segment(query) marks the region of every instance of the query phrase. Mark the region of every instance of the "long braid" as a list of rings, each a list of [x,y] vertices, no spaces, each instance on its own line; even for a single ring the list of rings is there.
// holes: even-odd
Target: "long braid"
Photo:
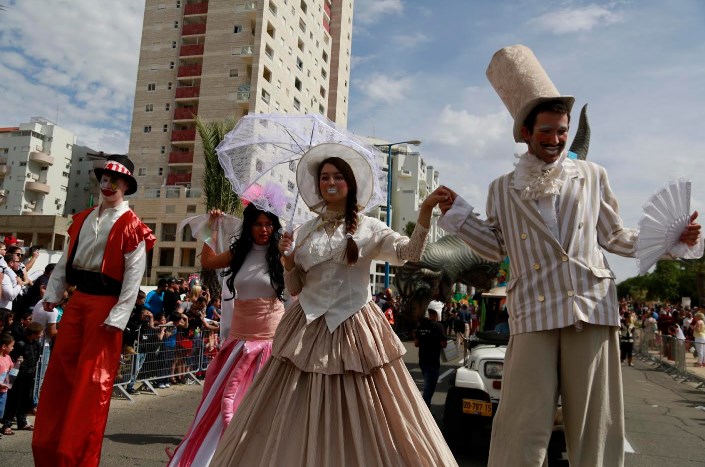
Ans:
[[[349,192],[347,197],[345,215],[347,241],[345,255],[348,265],[354,265],[357,261],[359,257],[359,248],[353,237],[357,229],[358,223],[358,209],[356,192]]]

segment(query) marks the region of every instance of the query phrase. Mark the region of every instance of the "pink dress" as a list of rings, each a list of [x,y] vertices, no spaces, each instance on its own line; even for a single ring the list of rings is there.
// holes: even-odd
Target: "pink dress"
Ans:
[[[244,395],[272,353],[272,339],[284,312],[283,303],[277,298],[269,298],[236,299],[229,337],[223,344],[217,355],[209,364],[204,385],[202,398],[193,420],[184,438],[175,450],[168,466],[205,466],[209,464],[215,452],[222,434],[232,419]],[[243,292],[244,287],[239,286],[236,278],[236,287]],[[242,271],[246,268],[248,264],[243,264]],[[261,268],[266,268],[262,263]]]

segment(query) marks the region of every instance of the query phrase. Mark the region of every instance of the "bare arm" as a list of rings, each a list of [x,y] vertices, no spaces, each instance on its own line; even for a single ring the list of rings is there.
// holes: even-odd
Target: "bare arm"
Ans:
[[[229,250],[219,254],[216,254],[211,247],[206,244],[204,244],[201,256],[201,266],[205,269],[219,269],[229,267],[232,260],[232,256]]]

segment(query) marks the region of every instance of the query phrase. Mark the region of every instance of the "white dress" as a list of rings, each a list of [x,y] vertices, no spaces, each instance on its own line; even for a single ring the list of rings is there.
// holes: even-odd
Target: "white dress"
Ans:
[[[275,334],[271,357],[254,382],[221,440],[213,460],[213,465],[279,466],[452,466],[457,465],[443,437],[402,360],[405,350],[381,311],[371,300],[369,289],[369,267],[372,259],[389,259],[398,264],[408,260],[419,260],[424,247],[427,230],[418,225],[411,239],[401,236],[376,219],[361,216],[354,238],[360,249],[360,258],[354,266],[348,266],[343,256],[345,237],[343,227],[325,215],[301,227],[297,240],[296,267],[284,277],[290,292],[300,297],[285,314]]]

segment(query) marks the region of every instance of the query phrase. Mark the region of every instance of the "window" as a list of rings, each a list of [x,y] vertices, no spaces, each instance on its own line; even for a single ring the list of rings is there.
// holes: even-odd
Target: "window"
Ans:
[[[264,162],[258,159],[257,158],[255,166],[255,170],[259,173],[263,173],[262,172],[264,168]]]
[[[168,124],[164,124],[163,127],[163,132],[168,132]]]
[[[176,2],[176,7],[178,10],[181,6],[181,2],[182,1],[178,0]]]
[[[267,44],[266,46],[265,44],[265,54],[271,59],[273,59],[274,52],[272,48]]]
[[[195,267],[196,249],[192,248],[181,248],[181,267]]]
[[[293,192],[294,192],[295,186],[293,182],[292,181],[288,181],[287,183],[287,187],[288,191]]]
[[[146,112],[153,112],[154,108],[153,109],[153,104],[146,104],[145,109]]]
[[[297,90],[301,91],[302,89],[302,83],[300,79],[299,78],[295,78],[295,80],[294,85]]]
[[[322,78],[327,79],[327,72],[325,68],[322,68],[321,70],[321,74]]]
[[[138,171],[138,176],[145,176],[146,174],[146,168],[139,168]]]
[[[306,25],[302,18],[301,20],[300,18],[299,23],[299,27],[302,32],[306,32]]]
[[[320,96],[324,98],[326,97],[326,90],[322,85],[320,88]]]
[[[193,235],[190,227],[187,223],[182,232],[182,241],[187,242],[193,242],[197,240],[193,237]],[[187,213],[195,213],[195,205],[188,205],[187,208]],[[193,208],[193,210],[190,209]]]
[[[159,69],[159,65],[157,64],[153,64],[151,65],[150,66],[150,71],[158,71]]]
[[[326,51],[323,51],[322,56],[323,61],[327,63],[328,61],[328,55]]]
[[[269,9],[272,14],[272,15],[276,16],[277,12],[277,8],[275,4],[270,0],[269,3]]]
[[[237,34],[238,33],[242,32],[242,25],[234,25],[233,29],[233,33]]]
[[[176,231],[177,223],[163,223],[162,226],[161,241],[176,241]]]
[[[304,43],[302,39],[300,38],[299,37],[297,45],[299,50],[302,52],[304,52]]]
[[[161,154],[165,154],[166,152],[166,146],[161,146],[161,149],[160,150]]]
[[[275,37],[275,29],[273,25],[269,22],[267,22],[267,26],[266,30],[268,35],[272,38],[274,39]]]
[[[147,87],[147,90],[151,92],[156,90],[156,83],[149,83]]]
[[[304,14],[307,13],[307,4],[302,0],[300,4],[300,7]]]
[[[265,103],[269,104],[270,100],[270,94],[264,89],[262,89],[261,94],[261,98]]]
[[[173,266],[174,258],[174,248],[159,248],[159,266],[166,266],[170,267]]]
[[[230,69],[229,77],[238,77],[239,75],[239,70],[237,69]]]
[[[294,107],[296,110],[300,110],[300,101],[296,98],[294,98],[293,103]]]
[[[170,90],[172,89],[172,82],[168,82],[167,89]]]
[[[297,171],[296,170],[296,161],[290,161],[289,164],[289,170],[293,172]]]
[[[187,205],[186,208],[186,213],[191,214],[196,213],[196,205]],[[184,241],[187,241],[185,238]]]
[[[169,111],[170,109],[170,103],[166,103],[165,106],[165,111]]]
[[[172,41],[172,48],[175,49],[176,49],[177,45],[177,42],[176,41]]]
[[[174,28],[178,29],[179,25],[179,21],[174,21]]]
[[[271,83],[272,74],[270,70],[265,66],[263,68],[263,77],[266,81]]]
[[[299,58],[297,57],[296,61],[296,65],[298,69],[303,71],[303,61]]]
[[[150,126],[144,126],[144,131],[142,132],[146,133],[150,133],[152,129],[152,127]]]
[[[174,61],[170,61],[169,67],[170,69],[174,69],[175,65],[175,62]]]
[[[163,174],[164,169],[160,167],[158,170],[158,175],[160,176],[164,175]]]

